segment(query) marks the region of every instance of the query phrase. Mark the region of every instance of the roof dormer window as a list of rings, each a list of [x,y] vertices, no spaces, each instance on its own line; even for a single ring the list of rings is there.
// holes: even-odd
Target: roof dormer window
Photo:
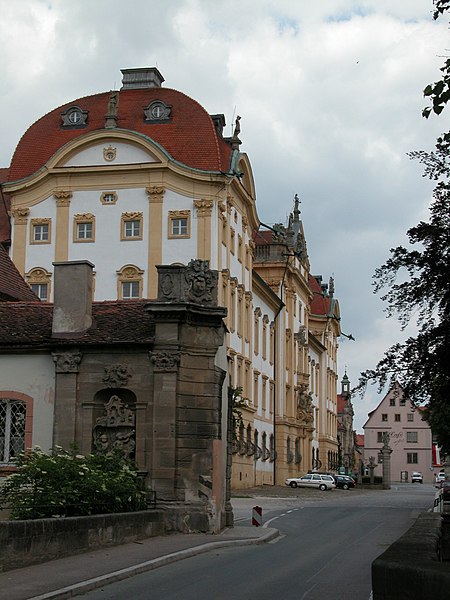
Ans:
[[[144,110],[144,118],[145,122],[160,122],[169,121],[171,116],[171,112],[172,106],[168,105],[161,101],[157,100],[150,103]]]
[[[79,106],[73,106],[68,108],[65,112],[61,113],[62,123],[62,128],[69,128],[73,129],[78,128],[83,128],[87,126],[88,111],[84,111]]]

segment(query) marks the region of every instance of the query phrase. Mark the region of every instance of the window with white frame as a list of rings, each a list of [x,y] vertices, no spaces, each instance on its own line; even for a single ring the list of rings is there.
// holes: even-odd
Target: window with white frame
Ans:
[[[11,464],[25,448],[26,403],[20,401],[5,399],[0,399],[0,463],[5,464]]]
[[[173,211],[169,211],[168,216],[168,237],[180,239],[181,238],[190,238],[190,210],[175,210]]]
[[[74,214],[74,242],[93,242],[95,239],[95,217],[92,213]]]
[[[51,239],[51,219],[31,219],[31,235],[30,244],[43,244],[50,243]]]
[[[406,439],[407,443],[417,443],[418,441],[418,432],[416,431],[410,431],[406,433]]]
[[[139,290],[139,281],[127,281],[122,283],[122,291],[121,295],[123,300],[139,299],[140,295]]]
[[[407,421],[409,422],[413,422],[414,420],[414,414],[412,413],[408,413],[407,416]]]
[[[132,212],[128,213],[122,213],[121,230],[121,240],[135,240],[142,239],[142,226],[143,214],[138,212]]]
[[[36,284],[31,284],[30,286],[32,290],[39,299],[43,302],[47,302],[48,300],[48,284],[46,283],[34,283]]]
[[[77,228],[77,235],[78,239],[92,239],[93,235],[93,232],[92,223],[78,223]]]

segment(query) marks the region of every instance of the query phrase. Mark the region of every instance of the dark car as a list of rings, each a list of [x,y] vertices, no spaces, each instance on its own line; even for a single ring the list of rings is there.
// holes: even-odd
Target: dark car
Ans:
[[[440,482],[440,489],[442,490],[443,500],[444,502],[450,501],[450,482],[449,480],[445,480]]]
[[[344,475],[333,475],[336,484],[336,488],[340,488],[346,490],[352,488],[354,488],[356,484],[354,479],[352,477]]]

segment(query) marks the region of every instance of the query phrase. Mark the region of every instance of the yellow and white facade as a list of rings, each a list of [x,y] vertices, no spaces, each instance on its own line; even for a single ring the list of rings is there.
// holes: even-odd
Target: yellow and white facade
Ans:
[[[202,107],[182,93],[161,87],[162,78],[156,69],[149,69],[156,77],[135,88],[127,80],[128,72],[124,72],[124,86],[120,91],[81,98],[44,116],[26,132],[19,144],[11,164],[8,181],[1,186],[10,199],[11,229],[11,256],[20,273],[44,302],[53,300],[53,263],[87,259],[95,265],[94,301],[155,298],[157,294],[156,265],[187,264],[193,257],[210,261],[210,268],[219,271],[219,304],[227,307],[227,343],[229,386],[242,389],[244,423],[236,433],[233,458],[232,485],[236,488],[265,484],[283,484],[286,477],[315,468],[330,469],[337,454],[336,401],[339,306],[326,289],[312,290],[309,261],[297,204],[289,227],[259,236],[260,222],[257,214],[255,188],[249,158],[240,151],[239,120],[232,138],[223,138],[223,115],[208,115]],[[316,295],[321,293],[324,305],[317,308]]]

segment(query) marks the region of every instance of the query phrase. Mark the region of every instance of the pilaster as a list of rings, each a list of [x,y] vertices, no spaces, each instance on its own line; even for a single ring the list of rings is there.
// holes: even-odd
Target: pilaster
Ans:
[[[56,213],[55,249],[55,262],[61,262],[68,260],[69,223],[70,209],[70,204],[72,196],[72,191],[62,190],[54,193],[57,208]]]
[[[25,270],[26,253],[27,243],[27,228],[29,213],[30,212],[29,208],[17,208],[12,210],[12,216],[14,220],[14,239],[12,251],[12,258],[16,267],[22,276],[24,276]]]
[[[158,281],[156,265],[162,264],[162,242],[163,220],[163,205],[165,190],[162,186],[153,186],[146,189],[146,191],[149,196],[149,221],[148,264],[147,298],[157,298]]]

